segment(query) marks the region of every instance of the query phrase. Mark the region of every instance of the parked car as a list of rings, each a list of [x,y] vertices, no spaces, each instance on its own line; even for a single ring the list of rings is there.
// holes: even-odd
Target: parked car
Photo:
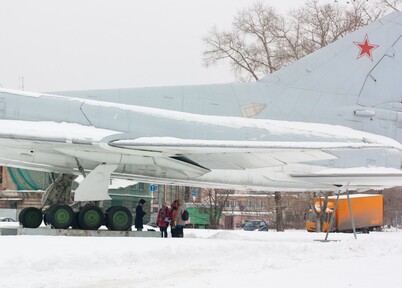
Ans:
[[[243,230],[246,231],[268,231],[268,226],[266,222],[262,220],[250,220],[244,225]]]
[[[0,217],[0,222],[15,222],[15,220],[11,218],[7,217]]]

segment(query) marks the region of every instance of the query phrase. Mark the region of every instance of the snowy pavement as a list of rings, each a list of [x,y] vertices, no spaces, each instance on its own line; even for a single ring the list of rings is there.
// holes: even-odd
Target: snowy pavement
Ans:
[[[213,230],[197,230],[185,229],[185,239],[135,238],[111,238],[48,236],[0,236],[0,287],[98,287],[225,287],[312,287],[322,285],[327,288],[352,287],[402,287],[399,277],[399,264],[402,259],[402,233],[395,231],[359,234],[356,241],[351,234],[330,234],[330,240],[341,240],[324,243],[314,239],[324,240],[325,234],[308,233],[304,231],[266,232],[256,232]]]

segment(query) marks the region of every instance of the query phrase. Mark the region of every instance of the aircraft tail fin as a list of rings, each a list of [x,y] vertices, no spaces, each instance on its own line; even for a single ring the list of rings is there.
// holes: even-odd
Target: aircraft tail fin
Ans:
[[[382,18],[309,55],[270,75],[260,81],[268,85],[281,85],[285,88],[295,88],[347,95],[358,95],[358,104],[364,106],[376,106],[386,103],[401,102],[402,98],[401,88],[402,78],[402,12],[396,11]]]

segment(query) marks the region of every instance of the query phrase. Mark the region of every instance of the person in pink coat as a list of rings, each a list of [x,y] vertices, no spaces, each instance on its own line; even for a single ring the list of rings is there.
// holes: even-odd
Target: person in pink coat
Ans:
[[[171,213],[170,209],[166,203],[164,202],[158,212],[157,219],[157,225],[160,229],[162,239],[163,237],[166,238],[168,237],[167,229],[169,225],[171,218]]]

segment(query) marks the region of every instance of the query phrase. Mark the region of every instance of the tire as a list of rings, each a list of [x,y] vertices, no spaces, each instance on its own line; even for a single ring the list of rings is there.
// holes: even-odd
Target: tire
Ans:
[[[85,205],[78,213],[78,223],[81,228],[85,230],[98,230],[100,226],[104,223],[104,214],[102,210],[98,207],[93,205]]]
[[[55,204],[50,206],[46,213],[46,220],[53,228],[58,229],[66,229],[72,225],[74,216],[74,213],[71,207],[65,204],[59,205],[60,204]]]
[[[40,209],[33,207],[29,207],[22,209],[19,215],[19,221],[24,228],[38,228],[42,222],[42,213]]]
[[[111,208],[113,208],[113,206],[108,208],[107,209],[105,213],[104,221],[103,225],[104,225],[110,230],[112,229],[109,229],[107,221],[107,216]]]
[[[46,213],[44,213],[43,216],[43,222],[46,226],[50,223],[47,222]]]
[[[107,226],[109,230],[118,231],[127,231],[131,228],[133,219],[133,217],[131,213],[128,208],[121,206],[114,206],[109,209],[106,215],[106,220]]]
[[[71,225],[72,229],[74,229],[81,230],[82,228],[79,223],[78,216],[79,218],[79,212],[74,212],[74,214],[73,221]]]

